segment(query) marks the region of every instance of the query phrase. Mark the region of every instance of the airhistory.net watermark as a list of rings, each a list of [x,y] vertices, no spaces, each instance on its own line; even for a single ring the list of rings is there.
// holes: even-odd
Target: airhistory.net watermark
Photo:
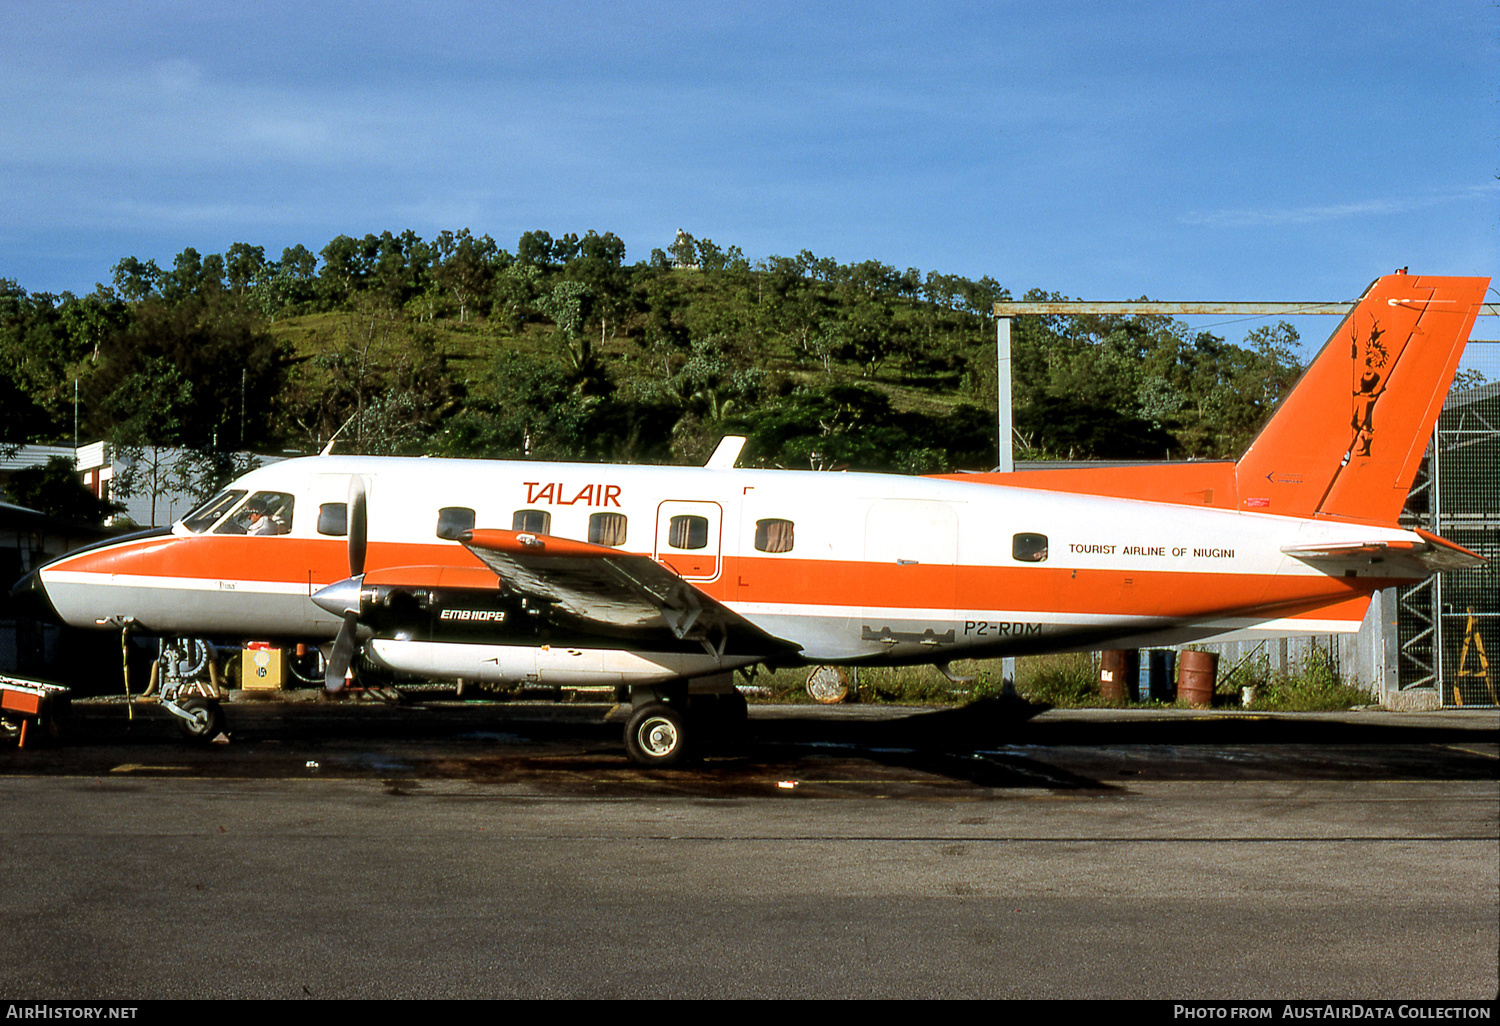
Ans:
[[[134,1019],[139,1006],[32,1003],[8,1003],[5,1014],[5,1019],[36,1020],[72,1019],[88,1020],[95,1019]]]

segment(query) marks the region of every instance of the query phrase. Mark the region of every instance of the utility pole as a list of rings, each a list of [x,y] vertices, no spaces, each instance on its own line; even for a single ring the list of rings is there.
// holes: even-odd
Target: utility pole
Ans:
[[[1004,474],[1014,471],[1011,353],[1011,318],[1007,316],[997,316],[997,379],[998,401],[998,460],[996,469]]]
[[[997,363],[998,453],[997,472],[1008,473],[1014,471],[1013,436],[1011,333],[1011,317],[997,315]],[[1002,694],[1008,696],[1015,694],[1016,661],[1014,657],[1003,657],[1002,662]]]

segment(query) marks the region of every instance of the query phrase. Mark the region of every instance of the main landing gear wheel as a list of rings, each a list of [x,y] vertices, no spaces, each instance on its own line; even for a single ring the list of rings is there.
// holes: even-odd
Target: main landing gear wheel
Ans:
[[[636,709],[629,718],[625,730],[625,743],[628,755],[635,762],[649,766],[666,766],[678,762],[686,751],[687,733],[685,718],[676,710],[663,702],[650,702]]]
[[[224,719],[220,703],[216,700],[198,697],[186,699],[178,703],[180,708],[190,714],[189,718],[178,717],[177,721],[180,729],[186,738],[192,741],[209,742],[223,730]]]

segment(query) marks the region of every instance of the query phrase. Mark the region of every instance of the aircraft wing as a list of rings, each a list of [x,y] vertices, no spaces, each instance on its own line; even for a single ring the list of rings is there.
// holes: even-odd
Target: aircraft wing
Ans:
[[[1291,545],[1282,547],[1281,552],[1313,565],[1356,562],[1381,565],[1383,569],[1397,575],[1408,573],[1414,577],[1425,577],[1435,572],[1471,568],[1483,565],[1489,561],[1484,557],[1433,534],[1418,530],[1421,541],[1383,540]]]
[[[617,637],[645,636],[666,629],[679,640],[697,640],[718,656],[730,645],[737,651],[760,651],[769,655],[795,653],[799,646],[768,634],[649,556],[547,535],[498,529],[466,531],[458,540],[500,577],[504,588],[523,597],[548,603],[550,611],[601,633]]]

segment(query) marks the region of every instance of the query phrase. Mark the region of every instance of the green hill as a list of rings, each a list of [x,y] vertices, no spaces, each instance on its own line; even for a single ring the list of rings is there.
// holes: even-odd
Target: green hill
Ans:
[[[17,282],[0,280],[0,442],[71,439],[75,379],[85,434],[127,444],[186,444],[216,454],[243,447],[316,451],[341,427],[340,447],[350,451],[505,457],[698,462],[726,432],[749,434],[751,464],[925,472],[992,466],[996,377],[992,304],[1012,295],[998,283],[869,262],[843,264],[808,253],[757,260],[684,234],[640,264],[624,264],[625,244],[612,234],[523,234],[513,254],[466,230],[425,241],[411,232],[333,239],[316,255],[299,245],[268,261],[262,248],[237,242],[225,255],[183,250],[169,271],[127,256],[113,268],[112,283],[87,296],[28,294]],[[1020,318],[1013,333],[1016,418],[1021,457],[1217,457],[1238,454],[1298,371],[1290,326],[1261,329],[1240,347],[1167,318]]]

